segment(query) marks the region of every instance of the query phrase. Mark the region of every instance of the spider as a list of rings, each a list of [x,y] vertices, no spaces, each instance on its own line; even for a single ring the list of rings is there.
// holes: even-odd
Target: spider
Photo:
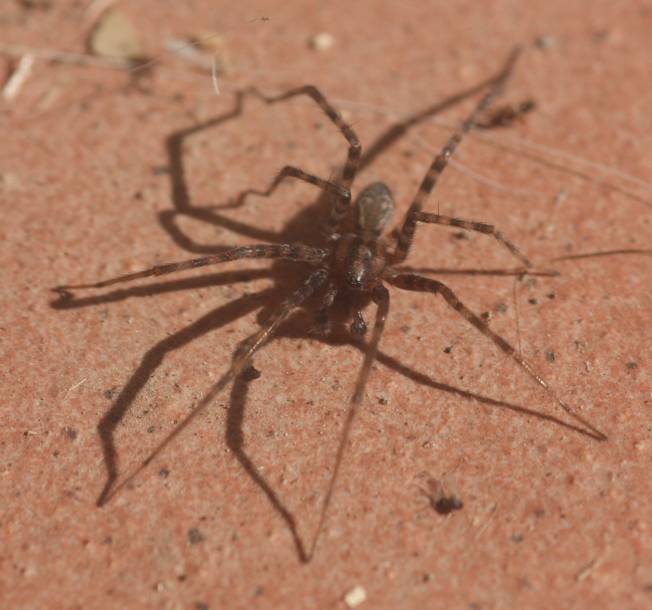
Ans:
[[[484,319],[470,310],[447,285],[437,280],[401,270],[400,265],[407,259],[418,224],[438,224],[490,235],[521,264],[509,274],[519,276],[537,273],[554,276],[556,272],[537,272],[529,259],[493,225],[421,211],[423,206],[465,135],[473,128],[493,125],[497,120],[486,113],[511,75],[521,50],[514,48],[496,77],[490,80],[487,91],[434,158],[399,228],[392,233],[385,233],[396,205],[390,190],[383,182],[375,182],[362,189],[354,200],[351,194],[361,155],[361,144],[352,127],[346,123],[323,94],[314,86],[299,87],[275,96],[267,96],[255,89],[249,90],[269,105],[298,96],[310,97],[339,130],[348,143],[348,154],[343,170],[335,179],[325,180],[293,166],[284,166],[265,191],[245,191],[268,197],[285,178],[294,178],[317,186],[333,198],[330,216],[325,225],[323,243],[318,247],[301,244],[260,244],[235,247],[213,255],[162,265],[95,283],[60,286],[57,290],[64,294],[73,289],[90,289],[242,259],[282,259],[310,264],[313,269],[299,286],[261,326],[259,330],[241,343],[228,370],[212,387],[196,407],[157,447],[139,467],[117,487],[122,487],[155,458],[201,411],[207,407],[224,387],[239,377],[250,366],[252,357],[277,331],[290,314],[311,298],[319,299],[314,323],[319,334],[329,334],[333,309],[336,303],[348,308],[351,334],[362,338],[369,329],[361,311],[372,301],[376,306],[375,318],[351,399],[329,484],[323,501],[320,518],[310,552],[302,554],[302,559],[308,562],[313,555],[323,526],[352,424],[361,402],[372,365],[375,359],[390,307],[390,294],[387,286],[441,296],[448,305],[510,357],[537,383],[545,389],[566,413],[591,431],[589,435],[598,440],[606,440],[606,436],[578,414],[558,396],[533,366],[506,340],[491,330]],[[109,482],[97,504],[103,505],[118,490],[108,493],[116,475],[111,470]],[[529,110],[531,105],[515,111],[505,121],[501,110],[499,125]]]

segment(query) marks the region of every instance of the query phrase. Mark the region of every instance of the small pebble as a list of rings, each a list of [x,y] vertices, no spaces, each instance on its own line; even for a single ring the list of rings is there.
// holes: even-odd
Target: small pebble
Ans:
[[[314,36],[309,39],[309,45],[313,50],[321,52],[325,51],[331,48],[335,41],[334,37],[330,33],[323,32]]]
[[[544,35],[536,38],[535,40],[535,44],[538,48],[543,50],[551,48],[555,45],[555,41],[553,37],[548,35]]]
[[[344,600],[348,608],[354,608],[363,603],[366,599],[366,593],[363,587],[357,585],[352,589],[345,595]]]

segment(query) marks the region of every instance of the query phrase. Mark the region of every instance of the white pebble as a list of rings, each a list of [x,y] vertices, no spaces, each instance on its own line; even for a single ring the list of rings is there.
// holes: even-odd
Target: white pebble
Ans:
[[[317,51],[323,51],[327,50],[332,47],[335,41],[334,37],[330,33],[322,32],[310,38],[309,42],[309,46],[313,49]]]
[[[344,600],[346,604],[349,608],[354,608],[362,603],[366,600],[366,593],[363,587],[359,585],[357,585],[352,589],[345,595]]]

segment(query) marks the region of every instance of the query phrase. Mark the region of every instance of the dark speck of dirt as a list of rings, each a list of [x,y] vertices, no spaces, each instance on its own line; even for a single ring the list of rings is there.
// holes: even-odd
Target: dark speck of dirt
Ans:
[[[449,354],[450,354],[452,350],[452,346],[449,346],[443,349],[444,353]]]
[[[194,545],[200,543],[205,539],[203,533],[197,528],[191,528],[187,534],[189,543]]]
[[[523,534],[519,533],[514,533],[516,534],[512,534],[511,539],[514,543],[518,543],[522,542],[524,538]]]
[[[556,357],[555,352],[551,350],[546,352],[546,359],[550,362],[554,362]]]
[[[153,433],[156,429],[156,427],[154,426],[149,426],[147,430],[148,433]]]
[[[556,298],[556,294],[553,292],[546,294],[546,297],[551,300],[555,299]]]
[[[528,301],[529,304],[533,305],[537,305],[538,302],[537,299],[533,298],[529,298]]]
[[[169,476],[170,472],[167,468],[161,468],[159,471],[159,476],[162,478],[166,478]]]
[[[498,313],[506,313],[508,308],[506,304],[504,303],[498,303],[495,308],[495,311]]]
[[[69,427],[65,427],[64,429],[64,433],[67,437],[69,440],[73,441],[77,438],[78,434],[77,430],[73,428]]]
[[[109,400],[113,399],[119,387],[115,386],[111,388],[104,391],[104,397]]]
[[[463,508],[463,502],[458,498],[454,496],[444,496],[431,503],[436,512],[441,515],[446,515],[456,510],[459,510]]]
[[[257,379],[261,377],[261,372],[253,366],[251,365],[244,369],[241,375],[244,381],[252,381]]]
[[[388,399],[384,397],[380,397],[378,400],[378,403],[382,405],[387,405],[388,403]]]
[[[459,231],[452,234],[454,238],[459,240],[468,239],[467,233],[463,231]]]
[[[638,368],[638,363],[634,361],[631,361],[626,364],[626,368],[629,370],[633,370],[637,368]]]
[[[195,610],[209,610],[209,605],[203,602],[196,602],[194,606]]]

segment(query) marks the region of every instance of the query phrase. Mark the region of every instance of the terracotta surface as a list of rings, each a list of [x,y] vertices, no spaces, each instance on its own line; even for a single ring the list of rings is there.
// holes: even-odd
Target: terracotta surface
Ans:
[[[15,99],[1,107],[1,372],[2,376],[0,602],[1,608],[346,608],[345,596],[359,585],[367,595],[359,609],[652,608],[652,399],[652,258],[622,255],[557,263],[561,276],[523,282],[518,293],[521,347],[558,393],[610,438],[603,443],[523,409],[568,420],[545,392],[437,298],[393,291],[390,317],[315,558],[303,564],[283,510],[293,517],[301,544],[310,546],[361,356],[359,349],[309,337],[309,317],[299,316],[254,359],[261,377],[228,389],[151,464],[100,509],[95,504],[108,479],[98,426],[109,414],[122,415],[113,435],[121,480],[144,460],[225,371],[239,342],[256,328],[258,311],[279,302],[302,279],[305,268],[244,262],[76,295],[61,302],[50,289],[62,283],[89,282],[251,241],[312,241],[320,212],[314,187],[288,183],[270,200],[252,198],[240,209],[214,210],[248,187],[263,188],[283,164],[294,164],[328,177],[346,156],[342,138],[308,99],[268,107],[251,98],[235,113],[236,91],[251,84],[272,92],[311,82],[333,98],[368,147],[397,121],[474,86],[494,74],[516,42],[527,47],[503,99],[513,104],[531,96],[539,106],[522,125],[469,138],[426,207],[496,225],[537,262],[565,254],[649,247],[652,236],[651,88],[652,8],[648,2],[444,2],[268,3],[142,1],[124,4],[148,54],[160,59],[136,82],[122,72],[40,62]],[[357,186],[381,178],[392,187],[402,214],[448,128],[470,108],[468,101],[414,127],[363,169]],[[58,1],[48,10],[26,10],[7,0],[0,7],[0,39],[6,44],[82,52],[86,3]],[[422,226],[410,264],[420,267],[507,268],[515,263],[490,237]],[[446,280],[476,312],[491,312],[490,327],[516,342],[512,278],[445,276]],[[208,32],[222,34],[232,63],[216,97],[210,79],[162,50],[166,39]],[[447,516],[435,512],[424,494],[430,478],[444,480],[465,505]],[[334,35],[334,46],[319,53],[307,41],[322,31]]]

